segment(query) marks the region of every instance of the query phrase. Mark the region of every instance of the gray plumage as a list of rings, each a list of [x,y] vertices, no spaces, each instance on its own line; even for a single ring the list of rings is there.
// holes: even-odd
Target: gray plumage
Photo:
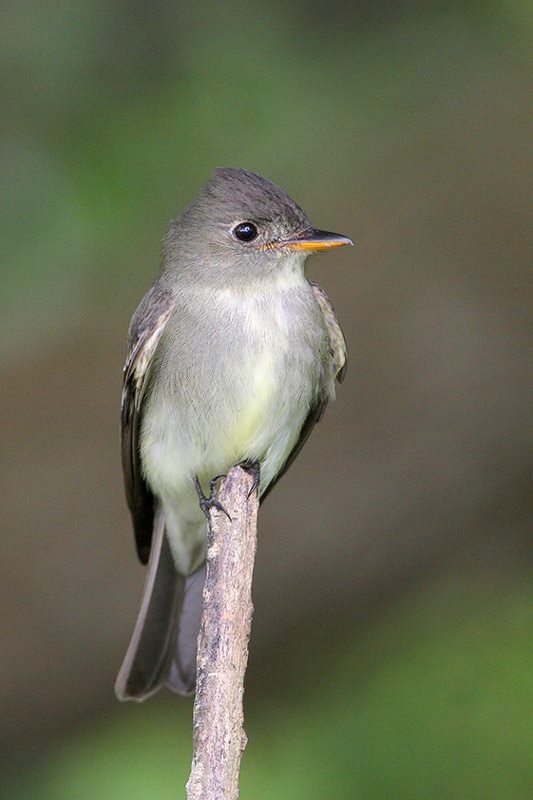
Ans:
[[[197,633],[200,619],[207,529],[194,484],[196,476],[206,490],[210,479],[226,472],[234,464],[246,461],[260,465],[260,494],[263,499],[295,457],[334,393],[335,378],[343,378],[346,360],[345,342],[330,303],[322,289],[305,279],[304,262],[310,251],[352,243],[347,238],[313,229],[305,213],[278,186],[246,170],[219,169],[198,197],[171,226],[165,240],[162,272],[135,312],[130,326],[122,405],[122,457],[127,499],[132,516],[139,558],[148,565],[143,601],[130,645],[115,686],[119,699],[144,699],[164,684],[181,694],[194,690]],[[243,224],[254,234],[248,241],[238,238]]]

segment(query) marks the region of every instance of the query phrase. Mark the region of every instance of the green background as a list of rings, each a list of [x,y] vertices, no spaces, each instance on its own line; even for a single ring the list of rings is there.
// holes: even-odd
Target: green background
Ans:
[[[242,797],[311,800],[523,800],[532,787],[529,636],[532,602],[527,537],[530,521],[527,379],[531,355],[527,337],[528,183],[527,69],[532,27],[527,4],[516,0],[473,2],[244,3],[36,2],[9,3],[3,23],[2,193],[0,298],[2,321],[0,490],[4,507],[0,559],[3,798],[57,800],[183,797],[191,756],[191,702],[163,695],[141,706],[121,706],[111,690],[136,612],[144,572],[136,562],[122,491],[117,442],[121,370],[129,316],[156,273],[164,230],[218,165],[253,168],[283,186],[319,227],[350,235],[357,248],[311,260],[308,273],[329,291],[351,351],[348,377],[308,445],[262,510],[254,596],[256,609],[246,692],[247,747],[242,770]]]

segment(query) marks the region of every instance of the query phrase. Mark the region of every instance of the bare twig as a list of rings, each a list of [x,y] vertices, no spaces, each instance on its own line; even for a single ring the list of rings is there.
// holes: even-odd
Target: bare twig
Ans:
[[[255,555],[258,500],[255,490],[250,494],[254,478],[240,467],[233,467],[220,487],[219,500],[229,516],[217,509],[210,510],[207,573],[203,597],[202,619],[198,641],[197,684],[193,715],[194,731],[194,749],[191,772],[187,787],[187,800],[237,800],[239,793],[239,773],[241,758],[247,742],[243,726],[243,685],[248,656],[248,647],[253,609],[251,598],[252,575]]]

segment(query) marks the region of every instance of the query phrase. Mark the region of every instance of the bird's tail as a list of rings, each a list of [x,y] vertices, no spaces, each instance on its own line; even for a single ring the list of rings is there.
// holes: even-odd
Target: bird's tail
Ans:
[[[131,640],[115,684],[115,693],[119,700],[143,700],[153,694],[163,685],[180,694],[190,694],[195,688],[197,638],[200,622],[203,586],[205,579],[205,564],[185,579],[177,572],[165,532],[164,518],[160,509],[155,513],[152,545],[141,605]]]

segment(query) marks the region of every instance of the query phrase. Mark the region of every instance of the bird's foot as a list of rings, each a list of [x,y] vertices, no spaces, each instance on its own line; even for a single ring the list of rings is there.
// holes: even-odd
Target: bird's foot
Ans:
[[[195,477],[195,485],[199,500],[200,507],[207,519],[209,520],[211,510],[216,509],[224,513],[230,521],[232,521],[230,516],[224,507],[217,498],[217,485],[219,480],[226,475],[219,475],[209,481],[209,488],[210,494],[207,498],[204,494],[198,476]]]
[[[260,479],[260,475],[261,473],[259,461],[245,460],[238,465],[251,475],[253,477],[253,481],[252,486],[248,494],[248,498],[255,492],[259,493]]]

